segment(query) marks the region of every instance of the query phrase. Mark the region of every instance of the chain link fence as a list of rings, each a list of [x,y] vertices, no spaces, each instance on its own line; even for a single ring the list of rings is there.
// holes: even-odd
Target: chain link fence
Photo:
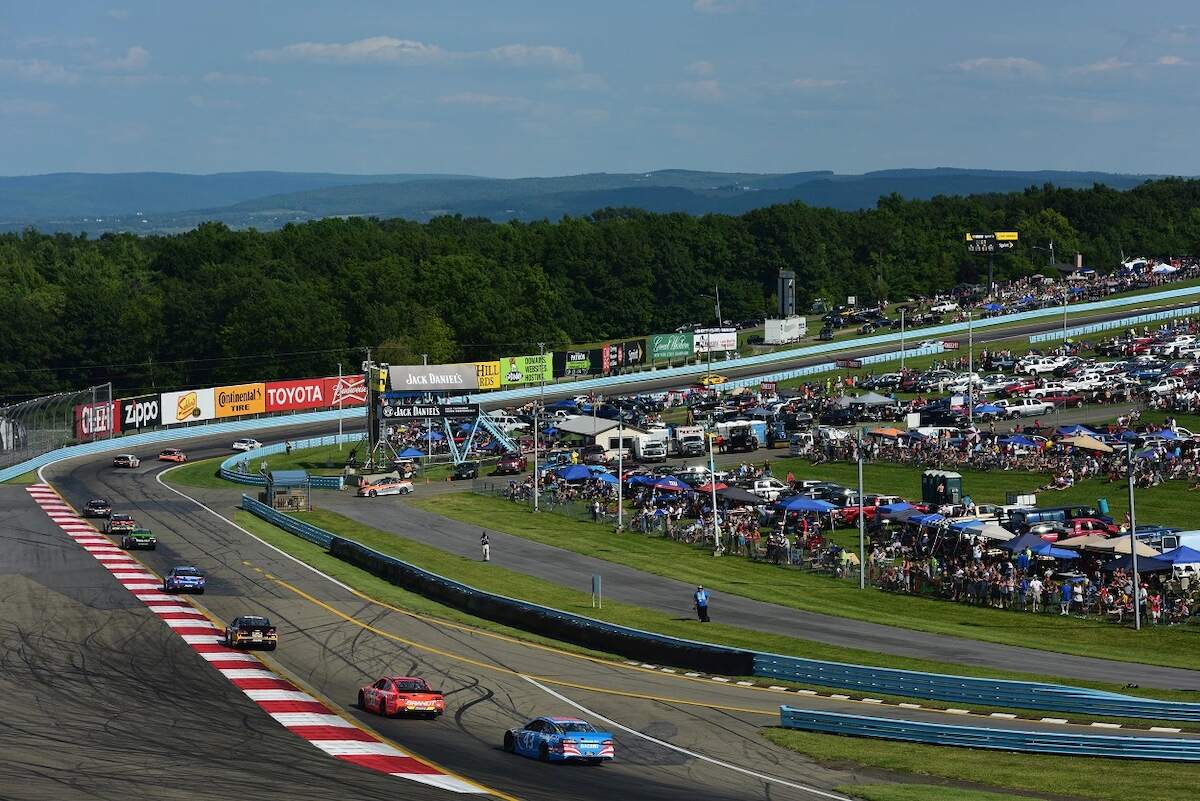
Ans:
[[[61,447],[111,436],[112,392],[111,384],[105,384],[78,391],[60,393],[11,404],[0,408],[0,468],[16,464]],[[79,431],[84,439],[78,439],[75,410],[79,405],[88,405],[89,411],[96,410],[96,416],[80,421]],[[108,422],[103,419],[104,409],[108,410]]]

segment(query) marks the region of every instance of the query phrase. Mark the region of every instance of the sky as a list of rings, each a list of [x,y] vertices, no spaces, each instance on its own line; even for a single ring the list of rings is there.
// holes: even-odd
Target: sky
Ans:
[[[578,0],[277,2],[273,0],[32,3],[0,0],[0,175],[58,172],[287,170],[359,173],[453,173],[507,177],[682,168],[762,173],[826,169],[847,173],[901,167],[1095,170],[1200,175],[1200,3],[1195,0],[1015,0],[1003,4],[834,0]]]

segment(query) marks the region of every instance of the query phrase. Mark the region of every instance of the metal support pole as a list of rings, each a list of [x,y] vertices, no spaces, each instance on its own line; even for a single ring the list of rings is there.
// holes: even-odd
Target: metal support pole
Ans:
[[[1138,568],[1138,557],[1136,547],[1136,516],[1134,490],[1133,449],[1132,443],[1127,443],[1126,451],[1128,463],[1127,471],[1129,514],[1129,537],[1131,552],[1132,584],[1133,589],[1135,630],[1141,630],[1141,595]]]
[[[720,554],[723,550],[720,537],[720,530],[717,513],[716,483],[715,474],[715,463],[713,449],[713,444],[716,436],[710,432],[708,435],[710,470],[710,484],[712,505],[713,521],[714,547],[715,553]]]
[[[865,537],[864,483],[863,474],[862,430],[860,427],[858,431],[857,446],[858,511],[859,547],[860,562],[859,567],[859,589],[865,589],[865,572],[866,568]]]
[[[994,294],[993,264],[994,258],[993,254],[989,252],[988,257],[988,295],[990,299]]]
[[[967,314],[968,320],[968,352],[969,356],[967,396],[968,396],[968,416],[969,424],[973,426],[973,393],[974,389],[973,376],[973,320],[972,311],[968,310]]]
[[[619,418],[618,421],[618,524],[618,530],[623,530],[623,426],[623,420]]]
[[[901,307],[900,312],[901,329],[900,342],[900,370],[902,374],[904,370],[905,350],[905,309]]]
[[[338,449],[340,454],[342,448],[343,425],[342,414],[342,393],[340,390],[342,375],[342,365],[340,361],[338,364],[338,383],[335,389],[335,393],[337,397],[338,417]]]
[[[533,508],[535,512],[539,511],[540,479],[538,464],[538,445],[540,433],[541,421],[544,404],[544,380],[542,380],[539,387],[539,400],[534,412],[534,473],[533,496]],[[543,341],[539,345],[539,350],[544,359],[545,345]],[[544,379],[544,369],[540,377]]]

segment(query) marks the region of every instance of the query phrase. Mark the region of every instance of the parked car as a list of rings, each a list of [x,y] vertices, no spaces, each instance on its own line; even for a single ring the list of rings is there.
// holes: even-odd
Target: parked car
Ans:
[[[479,462],[459,462],[455,467],[451,477],[452,481],[476,479],[479,478]]]
[[[524,472],[528,469],[528,458],[522,454],[509,453],[499,459],[494,471],[497,475],[511,474],[518,474]]]
[[[358,497],[375,497],[389,495],[407,495],[413,491],[413,485],[411,481],[392,476],[386,476],[373,482],[361,484],[357,492]]]

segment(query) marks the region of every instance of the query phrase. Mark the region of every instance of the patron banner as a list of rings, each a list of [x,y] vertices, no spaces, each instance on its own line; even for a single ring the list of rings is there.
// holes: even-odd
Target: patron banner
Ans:
[[[214,389],[215,401],[215,416],[220,418],[262,413],[266,410],[265,395],[265,385],[261,383],[246,384],[218,387]]]
[[[553,356],[553,376],[582,376],[600,373],[600,349],[582,350],[555,352]]]
[[[649,357],[651,361],[679,359],[687,359],[695,353],[694,338],[692,333],[673,333],[669,334],[652,335],[649,339]]]
[[[478,372],[474,363],[456,363],[458,364],[392,366],[388,368],[390,390],[397,391],[459,392],[479,389]]]
[[[214,388],[163,393],[161,399],[163,425],[171,425],[188,422],[196,422],[215,418],[215,405]]]
[[[112,435],[120,432],[120,419],[117,411],[120,401],[106,401],[97,403],[82,404],[74,406],[74,421],[75,439],[80,440],[91,440]]]
[[[486,362],[475,362],[478,384],[480,390],[500,389],[501,385],[500,361],[490,361]]]
[[[121,429],[128,432],[163,425],[162,414],[161,395],[153,394],[120,400],[121,424]]]
[[[506,357],[501,360],[501,381],[503,386],[533,383],[551,382],[553,378],[553,352],[535,355]]]

